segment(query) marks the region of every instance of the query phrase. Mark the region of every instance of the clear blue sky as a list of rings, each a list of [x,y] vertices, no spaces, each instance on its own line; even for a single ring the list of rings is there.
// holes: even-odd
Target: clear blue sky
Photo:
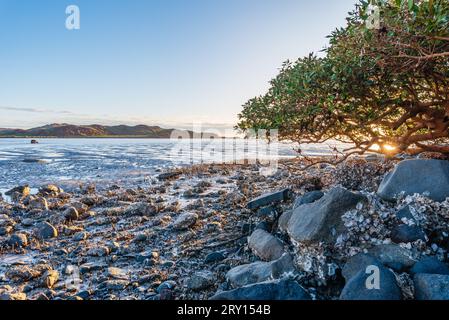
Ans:
[[[347,12],[353,9],[355,0],[64,0],[0,0],[0,127],[29,127],[56,122],[117,124],[121,123],[134,124],[138,123],[157,124],[169,127],[184,127],[193,121],[220,126],[232,126],[242,105],[247,99],[265,92],[270,79],[275,76],[283,61],[321,50],[327,43],[326,36],[336,27],[344,25]],[[78,5],[81,12],[81,30],[70,31],[65,28],[65,8],[72,4]]]

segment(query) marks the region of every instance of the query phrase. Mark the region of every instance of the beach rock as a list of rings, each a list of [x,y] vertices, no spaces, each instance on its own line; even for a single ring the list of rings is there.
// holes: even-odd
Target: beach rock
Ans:
[[[107,276],[111,278],[125,280],[129,277],[128,276],[125,270],[119,268],[113,267],[109,267],[107,270]]]
[[[25,293],[10,293],[6,292],[4,293],[0,293],[0,301],[23,301],[27,299],[27,297]]]
[[[321,242],[334,243],[337,238],[345,229],[341,216],[348,211],[356,207],[357,204],[365,199],[362,195],[353,193],[341,187],[335,187],[319,200],[313,203],[303,205],[295,209],[288,223],[287,231],[291,238],[299,242]]]
[[[108,247],[104,246],[97,246],[99,247],[94,247],[90,249],[87,251],[87,255],[97,257],[103,257],[109,255],[110,251]]]
[[[368,250],[368,253],[377,259],[383,264],[388,267],[394,270],[399,272],[411,267],[416,263],[416,260],[412,257],[412,253],[410,251],[395,244],[382,244],[374,247]]]
[[[47,161],[40,159],[25,159],[21,162],[26,163],[35,164],[33,163],[41,164],[46,164],[47,162]]]
[[[150,216],[154,216],[157,212],[157,208],[153,205],[149,203],[143,202],[137,202],[139,203],[132,204],[125,210],[124,214],[127,215]]]
[[[173,228],[176,230],[185,230],[191,227],[195,224],[198,219],[198,215],[194,213],[184,213],[180,215],[179,215],[173,224]]]
[[[8,243],[10,246],[19,247],[24,247],[28,246],[28,239],[26,235],[22,233],[17,233],[15,234],[14,234],[9,238]]]
[[[39,193],[47,195],[57,195],[64,192],[65,191],[61,188],[57,186],[52,184],[48,184],[48,185],[43,186],[39,189]]]
[[[280,231],[285,233],[287,232],[288,224],[293,214],[293,210],[286,210],[279,218],[278,223],[278,227]]]
[[[361,271],[366,271],[368,266],[382,266],[381,262],[372,256],[362,253],[356,255],[349,258],[344,266],[342,270],[342,274],[346,281],[347,282],[357,275]]]
[[[418,300],[449,300],[449,275],[431,274],[417,274],[414,276],[415,298]]]
[[[214,284],[215,280],[213,273],[212,273],[208,271],[201,271],[196,273],[190,277],[187,283],[188,289],[195,291],[198,291],[206,289],[210,287]]]
[[[55,270],[47,270],[43,275],[40,281],[40,286],[47,288],[53,288],[53,287],[59,279],[59,272]]]
[[[419,240],[426,241],[426,235],[423,229],[415,225],[411,226],[403,224],[398,226],[397,226],[393,229],[391,234],[391,238],[394,243],[408,243],[413,242]]]
[[[434,274],[449,275],[449,266],[439,260],[435,257],[424,257],[424,258],[417,262],[410,271],[410,274],[414,275],[415,274],[425,273],[426,274]]]
[[[405,195],[412,195],[416,193],[421,194],[428,192],[430,199],[440,202],[444,201],[449,195],[449,161],[436,160],[432,159],[414,159],[400,162],[393,171],[386,176],[379,187],[378,194],[382,199],[389,201],[393,201],[400,192],[405,192]]]
[[[80,231],[80,232],[75,233],[73,237],[73,240],[78,242],[86,240],[88,237],[88,233],[84,231]]]
[[[21,196],[25,197],[29,195],[30,195],[31,191],[30,187],[27,185],[23,185],[25,186],[19,186],[12,189],[6,192],[5,191],[5,195],[10,196],[14,195],[16,193],[20,194]]]
[[[290,189],[285,189],[280,191],[271,193],[265,194],[257,198],[252,200],[247,204],[247,208],[251,210],[255,210],[261,207],[269,205],[275,203],[279,203],[288,200],[290,197],[291,193]]]
[[[47,210],[49,209],[47,200],[45,198],[41,197],[38,197],[30,201],[29,206],[30,209]]]
[[[263,282],[246,286],[229,291],[220,292],[209,299],[211,300],[252,300],[256,301],[277,300],[311,300],[310,296],[296,281],[288,279],[289,280],[279,280]]]
[[[173,172],[163,173],[159,175],[158,175],[157,179],[160,181],[172,180],[175,179],[179,178],[179,176],[183,173],[179,171],[175,171]]]
[[[272,271],[272,264],[269,262],[263,262],[259,261],[254,263],[238,266],[228,271],[226,278],[233,288],[237,288],[252,284],[266,281],[271,279]]]
[[[411,207],[407,206],[403,208],[396,213],[396,218],[401,221],[405,220],[404,219],[408,221],[413,221],[415,220],[412,213],[411,214],[410,208]]]
[[[257,216],[262,218],[271,216],[276,214],[276,208],[273,206],[267,206],[262,208],[261,208],[257,210]]]
[[[369,278],[374,274],[372,272],[367,274],[366,270],[363,270],[358,273],[347,282],[340,296],[340,300],[402,300],[402,295],[401,290],[398,285],[395,276],[391,271],[381,265],[379,268],[379,288],[371,288],[366,284],[372,284]]]
[[[55,238],[58,236],[58,232],[54,226],[47,222],[43,222],[39,224],[38,224],[34,234],[35,234],[36,238],[37,238],[41,240],[45,240],[53,238]]]
[[[172,280],[162,282],[157,288],[156,291],[157,293],[161,293],[165,290],[174,290],[176,288],[177,284],[176,282]]]
[[[280,279],[288,276],[297,270],[295,270],[294,262],[292,257],[289,253],[285,253],[282,257],[275,261],[271,262],[271,270],[272,278],[275,279]]]
[[[79,214],[78,210],[75,207],[71,206],[73,207],[68,207],[63,213],[64,217],[69,221],[75,221],[79,219]]]
[[[225,256],[220,252],[212,252],[206,256],[205,261],[204,261],[206,264],[219,262],[224,260],[225,258]]]
[[[258,229],[252,233],[252,234],[249,238],[248,243],[249,247],[257,256],[263,260],[267,261],[271,261],[279,259],[283,255],[284,251],[283,243],[272,235],[264,230]]]
[[[309,204],[314,202],[320,199],[324,196],[324,193],[321,191],[313,191],[305,193],[303,196],[297,197],[297,198],[294,203],[293,208],[293,210],[304,204]]]

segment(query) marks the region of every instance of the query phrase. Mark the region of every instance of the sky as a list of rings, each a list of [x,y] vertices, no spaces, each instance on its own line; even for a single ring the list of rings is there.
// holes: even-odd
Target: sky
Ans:
[[[53,123],[94,124],[144,124],[175,128],[191,128],[193,123],[213,128],[232,127],[242,106],[248,99],[266,92],[271,78],[275,77],[284,60],[293,60],[324,48],[327,44],[326,36],[334,29],[345,25],[347,12],[352,10],[357,0],[67,0],[0,0],[0,128],[27,128]],[[66,7],[74,4],[80,9],[80,30],[66,29]]]

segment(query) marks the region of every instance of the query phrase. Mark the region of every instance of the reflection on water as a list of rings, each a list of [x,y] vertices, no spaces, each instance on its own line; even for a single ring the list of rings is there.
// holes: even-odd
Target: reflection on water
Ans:
[[[40,139],[38,144],[31,144],[29,139],[0,139],[0,189],[6,189],[19,184],[29,184],[33,186],[38,186],[44,183],[65,181],[70,182],[97,180],[138,182],[148,176],[154,175],[156,170],[174,166],[179,166],[204,162],[211,163],[232,162],[236,160],[257,158],[261,160],[278,158],[293,157],[297,155],[293,148],[292,144],[280,144],[269,154],[264,154],[264,145],[258,145],[253,141],[229,139],[203,142],[199,140],[185,140],[181,142],[165,139]],[[303,149],[304,153],[310,155],[323,155],[332,153],[330,147],[321,145],[310,145]],[[42,160],[46,163],[23,163],[24,159],[31,160]]]

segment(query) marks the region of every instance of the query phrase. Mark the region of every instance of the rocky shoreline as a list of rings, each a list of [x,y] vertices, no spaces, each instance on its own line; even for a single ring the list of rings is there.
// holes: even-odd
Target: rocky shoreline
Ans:
[[[221,299],[374,300],[449,299],[449,199],[449,165],[447,161],[431,160],[389,161],[372,158],[350,160],[336,166],[320,164],[303,171],[305,160],[282,161],[273,176],[265,176],[262,165],[202,165],[166,172],[152,179],[146,187],[127,188],[116,185],[101,186],[85,185],[66,193],[57,184],[44,186],[34,195],[27,186],[15,188],[8,193],[12,200],[8,202],[0,197],[0,299],[15,300],[25,299],[40,300],[66,299],[85,300],[109,299],[114,300]],[[380,290],[370,290],[366,286],[368,276],[367,268],[374,266],[380,274]]]

